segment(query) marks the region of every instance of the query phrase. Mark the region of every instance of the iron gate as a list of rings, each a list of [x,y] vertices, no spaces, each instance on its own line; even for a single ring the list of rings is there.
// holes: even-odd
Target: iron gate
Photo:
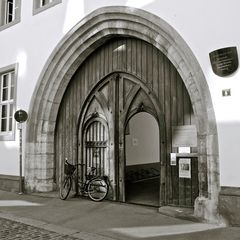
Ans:
[[[107,126],[100,121],[98,120],[94,120],[89,124],[87,125],[84,136],[84,155],[83,159],[85,160],[86,167],[85,171],[87,171],[87,168],[91,167],[95,167],[96,169],[96,174],[101,176],[106,174],[107,160],[107,153],[108,137]]]

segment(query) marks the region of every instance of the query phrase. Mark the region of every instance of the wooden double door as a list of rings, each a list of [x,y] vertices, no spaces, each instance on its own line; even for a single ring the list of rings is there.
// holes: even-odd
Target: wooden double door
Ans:
[[[159,122],[160,111],[157,105],[157,102],[154,96],[149,95],[149,90],[146,85],[142,83],[139,79],[128,74],[120,72],[115,72],[98,84],[91,94],[87,98],[86,103],[82,111],[79,129],[79,161],[86,166],[83,176],[88,167],[95,167],[98,174],[108,176],[111,184],[110,199],[126,202],[126,188],[128,183],[126,180],[126,147],[125,136],[129,121],[132,117],[140,112],[146,112],[151,115]],[[160,172],[158,171],[157,180],[160,185]],[[160,170],[160,156],[157,165],[158,170]],[[159,200],[160,187],[157,194]],[[147,144],[153,144],[151,142]]]
[[[192,129],[195,125],[195,120],[190,99],[186,88],[177,70],[165,55],[152,45],[139,39],[131,38],[113,38],[101,46],[86,59],[76,71],[69,84],[61,101],[55,132],[55,164],[57,184],[63,169],[65,156],[74,163],[82,162],[89,166],[96,166],[99,174],[109,175],[111,185],[110,198],[119,201],[126,201],[126,185],[135,177],[128,176],[126,164],[126,133],[130,119],[142,112],[147,113],[155,119],[158,125],[159,137],[159,144],[158,175],[158,196],[159,206],[166,205],[178,205],[193,206],[195,199],[198,195],[198,164],[197,157],[191,160],[191,178],[180,178],[179,173],[179,160],[172,166],[170,159],[170,153],[178,153],[178,146],[190,146],[192,151],[197,155],[196,138],[192,146],[183,142],[179,145],[179,129]],[[188,141],[189,137],[184,132],[183,139]],[[82,172],[83,177],[85,172]]]

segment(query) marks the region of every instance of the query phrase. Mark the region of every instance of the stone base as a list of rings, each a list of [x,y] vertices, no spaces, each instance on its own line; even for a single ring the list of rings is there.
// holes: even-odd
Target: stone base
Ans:
[[[25,190],[28,192],[52,192],[56,190],[56,184],[52,181],[54,180],[46,180],[26,179],[25,182]]]
[[[217,204],[218,201],[217,200],[213,200],[203,197],[198,197],[195,201],[194,212],[194,216],[208,222],[209,223],[224,225],[226,225],[226,223],[224,219],[221,216],[218,211]]]
[[[0,190],[8,191],[13,192],[19,192],[20,187],[19,183],[20,185],[20,178],[19,176],[7,175],[0,175]],[[22,177],[22,183],[24,183],[24,177]]]
[[[200,222],[203,220],[194,216],[194,213],[193,208],[187,207],[168,206],[167,206],[163,206],[158,209],[158,212],[164,215],[170,216],[176,218],[178,218],[195,222]]]
[[[221,190],[219,197],[219,211],[227,223],[228,224],[232,226],[240,226],[240,188],[234,187],[222,187]]]

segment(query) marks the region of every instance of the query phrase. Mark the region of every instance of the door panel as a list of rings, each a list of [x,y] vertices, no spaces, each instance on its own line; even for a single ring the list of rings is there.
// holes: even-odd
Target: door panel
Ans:
[[[169,199],[169,205],[180,206],[186,206],[190,207],[194,205],[194,201],[198,195],[199,194],[198,185],[198,161],[197,157],[192,157],[191,160],[191,177],[189,178],[181,178],[179,175],[179,159],[181,158],[177,158],[177,161],[176,166],[171,166],[172,174],[173,178],[172,179],[172,183],[173,195],[172,199]]]
[[[129,120],[134,115],[139,112],[147,112],[153,115],[159,123],[159,117],[160,111],[156,109],[151,99],[154,96],[149,96],[148,92],[150,91],[146,85],[146,84],[140,82],[138,79],[123,73],[121,73],[118,77],[119,112],[118,133],[118,140],[119,150],[118,154],[119,158],[119,200],[125,202],[126,200],[126,184],[125,180],[126,178],[125,174],[126,166],[126,159],[125,130]],[[160,164],[160,157],[158,161]],[[160,179],[157,180],[160,182]]]

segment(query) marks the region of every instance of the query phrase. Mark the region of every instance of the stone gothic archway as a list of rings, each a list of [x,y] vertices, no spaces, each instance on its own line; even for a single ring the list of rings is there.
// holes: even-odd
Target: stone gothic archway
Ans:
[[[121,36],[125,36],[134,37],[145,41],[151,44],[164,53],[175,66],[184,82],[189,94],[192,104],[196,122],[199,140],[198,144],[199,162],[199,188],[200,194],[195,203],[195,215],[202,217],[211,221],[216,221],[218,214],[217,210],[218,202],[219,185],[218,140],[215,116],[208,85],[199,64],[189,47],[177,32],[163,20],[156,16],[143,10],[126,7],[105,7],[96,10],[87,16],[74,27],[62,40],[56,47],[46,63],[38,80],[30,105],[26,136],[26,155],[25,174],[26,188],[31,191],[50,191],[54,189],[54,135],[59,107],[66,88],[74,73],[85,59],[96,49],[112,37]]]

